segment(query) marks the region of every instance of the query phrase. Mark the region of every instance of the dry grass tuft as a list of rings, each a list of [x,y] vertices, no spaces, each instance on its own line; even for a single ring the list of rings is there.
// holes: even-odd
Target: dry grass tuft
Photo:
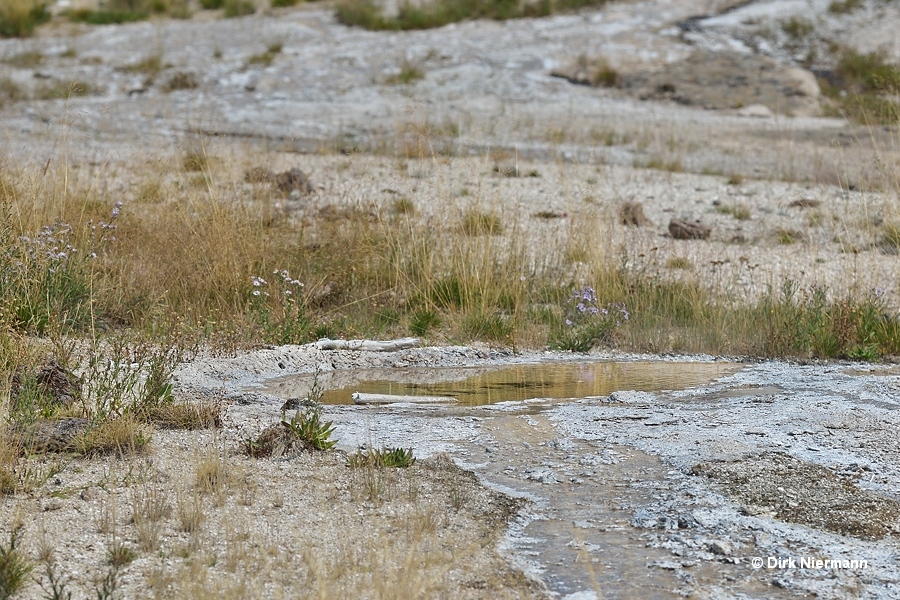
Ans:
[[[180,402],[162,403],[152,408],[148,417],[151,422],[158,427],[165,429],[184,429],[191,430],[196,429],[217,428],[221,426],[222,418],[225,408],[224,403],[203,401],[196,403]]]
[[[230,468],[220,452],[217,448],[213,447],[204,452],[199,459],[196,467],[195,484],[197,489],[201,492],[207,494],[216,494],[222,492],[231,480]]]
[[[168,490],[163,489],[156,481],[143,488],[135,488],[132,492],[132,522],[137,533],[138,542],[142,550],[150,552],[158,549],[165,518],[171,514],[171,507],[168,495]]]
[[[124,415],[117,418],[100,422],[77,436],[74,441],[74,446],[78,452],[90,456],[110,454],[121,456],[131,455],[144,451],[151,440],[152,431],[149,426],[130,415]]]
[[[496,213],[483,211],[475,209],[470,209],[463,214],[460,223],[460,230],[467,235],[475,236],[478,235],[499,235],[503,233],[504,227],[501,219]]]
[[[181,531],[191,534],[198,533],[206,518],[203,510],[201,498],[196,486],[187,490],[179,488],[176,494],[176,505],[177,515]]]

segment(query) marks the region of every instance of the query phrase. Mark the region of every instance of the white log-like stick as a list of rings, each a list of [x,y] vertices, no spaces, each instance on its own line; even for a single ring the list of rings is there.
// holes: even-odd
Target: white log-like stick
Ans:
[[[351,395],[355,404],[379,404],[402,403],[443,403],[456,402],[457,398],[451,397],[419,396],[413,396],[382,394],[375,394],[355,392]]]
[[[333,340],[324,338],[317,341],[316,345],[319,350],[351,350],[374,351],[395,351],[418,346],[420,342],[419,338],[410,337],[401,339],[384,341],[368,340]]]

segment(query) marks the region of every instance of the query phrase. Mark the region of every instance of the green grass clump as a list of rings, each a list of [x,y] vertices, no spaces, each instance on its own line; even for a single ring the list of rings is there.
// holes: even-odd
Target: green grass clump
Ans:
[[[900,348],[900,322],[889,314],[883,302],[883,291],[876,290],[860,299],[850,298],[829,301],[826,287],[816,287],[802,293],[794,282],[787,281],[782,288],[781,295],[769,295],[756,309],[769,317],[764,351],[772,355],[875,360],[882,355],[895,354]]]
[[[833,0],[828,7],[829,12],[833,14],[845,14],[853,12],[863,5],[863,0]]]
[[[45,56],[39,51],[25,51],[6,58],[3,58],[1,62],[17,68],[28,69],[32,69],[42,64]]]
[[[147,425],[132,415],[127,415],[119,417],[108,418],[99,422],[74,440],[74,449],[81,454],[88,456],[113,455],[121,457],[142,452],[150,443],[152,435]]]
[[[225,0],[223,4],[223,16],[226,18],[233,18],[251,15],[256,12],[256,3],[252,0]]]
[[[409,330],[413,335],[422,336],[441,325],[441,319],[437,312],[429,309],[420,309],[413,314],[410,318],[409,325]]]
[[[720,205],[715,207],[716,212],[733,216],[736,220],[749,220],[752,215],[749,207],[742,204],[735,205]]]
[[[49,20],[51,16],[47,8],[47,4],[38,0],[4,0],[0,5],[0,37],[30,37],[37,26]]]
[[[2,77],[0,80],[0,108],[2,108],[5,104],[18,101],[27,97],[23,89],[14,81],[7,77]]]
[[[634,166],[637,168],[642,168],[667,171],[672,172],[684,172],[684,165],[680,157],[667,158],[662,156],[654,156],[644,162],[639,159],[634,159]]]
[[[779,228],[775,231],[776,241],[782,245],[791,245],[804,240],[806,236],[801,232],[796,230]]]
[[[884,252],[888,254],[900,254],[900,224],[893,222],[887,222],[882,225],[882,233],[877,243],[878,247]]]
[[[727,181],[728,185],[741,185],[744,181],[744,176],[738,173],[733,173],[729,175]]]
[[[269,66],[277,55],[281,53],[283,46],[279,41],[268,46],[265,52],[251,56],[247,61],[247,66]]]
[[[461,326],[462,333],[469,339],[509,343],[514,332],[513,324],[507,316],[495,310],[485,309],[480,309],[468,313],[462,321]]]
[[[29,582],[29,576],[34,566],[18,547],[23,527],[20,525],[12,529],[8,545],[0,545],[0,598],[6,599],[11,598]]]
[[[178,71],[170,76],[163,86],[163,90],[167,92],[182,90],[187,90],[196,89],[199,85],[197,78],[193,73],[181,71]]]
[[[424,79],[425,75],[424,71],[418,66],[409,62],[404,62],[401,66],[400,71],[397,73],[392,75],[385,79],[385,84],[390,85],[407,85],[419,80]]]
[[[79,9],[67,11],[66,16],[73,21],[97,25],[119,24],[144,20],[154,15],[168,15],[174,18],[191,18],[190,10],[185,0],[105,0],[95,9]]]
[[[182,168],[187,172],[202,172],[208,170],[209,166],[209,159],[205,152],[201,150],[197,151],[190,151],[186,153],[182,160]]]
[[[813,23],[805,19],[796,17],[792,17],[781,24],[782,30],[791,38],[795,40],[800,40],[806,37],[815,30]]]
[[[78,81],[67,82],[57,81],[58,82],[48,83],[41,86],[36,89],[33,97],[38,100],[69,99],[76,97],[82,97],[90,95],[95,92],[93,86],[87,83]]]
[[[426,3],[401,3],[397,16],[386,18],[376,0],[343,0],[336,6],[336,15],[339,22],[349,26],[355,26],[373,30],[410,30],[435,28],[464,20],[483,19],[504,20],[528,17],[542,17],[562,12],[568,12],[584,8],[602,6],[606,0],[540,0],[536,2],[521,2],[517,0],[437,0]]]
[[[824,94],[833,101],[841,115],[854,121],[864,123],[895,124],[900,118],[900,103],[896,99],[900,86],[900,66],[888,62],[884,54],[877,52],[862,54],[850,49],[844,49],[840,54],[832,75],[827,78],[820,78],[820,85]]]
[[[145,75],[148,82],[152,82],[155,77],[165,68],[161,53],[157,52],[135,62],[118,68],[118,70],[129,73],[136,73]]]
[[[114,218],[110,220],[108,229],[99,234],[92,224],[77,230],[67,223],[57,221],[30,235],[14,236],[9,214],[2,214],[0,224],[0,245],[7,250],[0,255],[0,295],[4,302],[4,321],[16,329],[41,336],[53,329],[76,330],[87,325],[90,315],[90,278],[93,257],[107,244],[114,228]]]

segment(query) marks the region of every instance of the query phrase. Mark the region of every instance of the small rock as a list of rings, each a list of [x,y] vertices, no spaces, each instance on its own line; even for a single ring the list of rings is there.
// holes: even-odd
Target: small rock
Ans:
[[[633,527],[643,529],[651,529],[664,528],[666,522],[658,516],[643,508],[637,510],[629,523]]]
[[[274,174],[262,167],[255,167],[246,171],[244,178],[247,183],[263,183],[271,181],[274,177]]]
[[[585,529],[589,529],[593,528],[593,524],[591,522],[587,521],[573,521],[572,525],[573,525],[574,528]]]
[[[669,224],[668,229],[671,236],[675,239],[685,240],[700,239],[708,239],[711,232],[711,227],[704,225],[698,221],[692,222],[685,221],[681,219],[672,219]]]
[[[30,450],[37,453],[50,452],[61,452],[73,449],[76,436],[87,430],[91,423],[90,419],[70,417],[58,419],[45,419],[37,422],[28,439],[28,445]]]
[[[279,190],[284,193],[289,194],[296,191],[304,195],[310,194],[313,190],[313,186],[308,177],[303,171],[297,168],[294,168],[276,175],[275,174],[274,181]]]
[[[314,188],[307,174],[297,167],[284,172],[276,174],[262,167],[255,167],[245,172],[244,180],[250,183],[261,183],[272,182],[283,194],[290,194],[307,195],[313,192]]]
[[[649,392],[624,390],[613,392],[609,397],[609,402],[613,403],[632,404],[638,404],[651,403],[657,399],[655,395]]]
[[[624,202],[620,209],[620,219],[623,225],[642,227],[645,226],[651,226],[652,222],[646,217],[643,211],[643,207],[641,203],[633,202]]]
[[[721,540],[713,540],[707,543],[707,549],[714,554],[721,556],[728,556],[732,554],[733,550],[731,544],[725,541]]]
[[[526,470],[523,477],[528,480],[536,481],[543,484],[551,484],[558,483],[560,480],[553,470],[546,468],[540,468],[536,469]]]
[[[816,199],[799,199],[795,200],[788,204],[788,208],[816,208],[821,205],[821,201]]]
[[[761,104],[751,104],[737,110],[737,114],[744,117],[765,118],[770,118],[774,116],[774,114],[772,110],[766,106]]]

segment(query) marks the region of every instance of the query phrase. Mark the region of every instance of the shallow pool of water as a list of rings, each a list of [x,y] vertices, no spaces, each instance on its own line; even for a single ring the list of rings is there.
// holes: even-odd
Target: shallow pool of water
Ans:
[[[350,404],[352,392],[409,396],[444,396],[468,405],[478,405],[538,398],[560,399],[605,396],[619,390],[651,391],[683,389],[704,384],[737,371],[742,365],[733,363],[651,362],[570,362],[508,365],[499,367],[431,368],[375,370],[319,374],[319,382],[325,389],[322,402],[328,404]],[[308,394],[312,383],[312,375],[281,378],[269,382],[262,391],[282,398],[303,397]]]

